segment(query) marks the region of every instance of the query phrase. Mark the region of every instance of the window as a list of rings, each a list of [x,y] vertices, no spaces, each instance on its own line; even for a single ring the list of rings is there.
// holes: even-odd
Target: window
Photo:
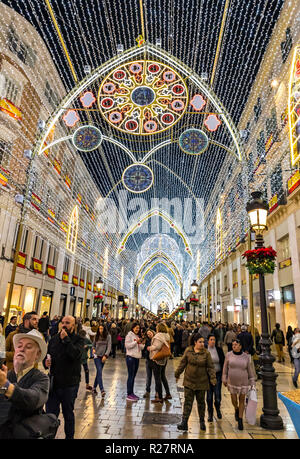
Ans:
[[[217,212],[216,225],[216,259],[219,259],[222,255],[223,250],[222,249],[223,241],[222,226],[221,213],[219,208]]]
[[[24,63],[30,67],[34,67],[37,58],[35,51],[23,42],[18,36],[12,26],[10,26],[7,37],[8,48]]]
[[[261,101],[260,97],[258,97],[256,105],[254,107],[254,118],[255,122],[257,122],[260,116],[261,112]]]
[[[40,236],[36,236],[35,239],[34,249],[33,254],[33,258],[35,258],[39,260],[43,259],[42,258],[43,249],[44,245],[44,241]]]
[[[283,187],[283,182],[281,164],[277,165],[274,171],[271,175],[270,179],[271,185],[271,193],[272,197],[276,194],[281,192]]]
[[[45,93],[46,98],[52,107],[53,108],[55,108],[58,104],[59,106],[59,97],[57,93],[52,89],[48,81],[46,81],[44,95]]]
[[[70,218],[67,236],[67,244],[66,242],[67,249],[73,253],[75,253],[77,241],[78,229],[78,225],[79,215],[78,206],[75,206],[73,210]]]
[[[265,155],[265,137],[263,129],[261,132],[260,130],[260,135],[258,139],[256,141],[257,152],[259,159],[264,159]]]
[[[6,164],[8,164],[8,161],[11,153],[12,145],[12,144],[1,139],[0,140],[0,165],[2,165],[5,167]]]
[[[290,253],[289,240],[289,236],[287,236],[284,238],[279,242],[280,254],[281,261],[284,261],[290,258]]]
[[[11,78],[6,77],[5,75],[4,93],[6,98],[11,102],[16,105],[17,105],[20,99],[20,95],[21,89],[17,82]]]
[[[68,256],[65,256],[64,263],[64,267],[63,271],[66,272],[70,271],[69,270],[69,268],[70,260]]]
[[[271,134],[272,134],[275,141],[277,138],[278,134],[277,117],[276,112],[276,108],[274,107],[271,111],[271,118],[267,118],[266,121],[266,135],[268,139]]]
[[[286,60],[292,47],[293,43],[290,27],[289,26],[286,30],[285,35],[286,35],[285,39],[281,44],[282,62],[284,63]]]
[[[53,245],[49,244],[48,252],[47,263],[48,264],[52,266],[56,266],[57,260],[57,250]]]
[[[23,226],[23,230],[21,240],[19,252],[20,251],[24,253],[25,253],[27,243],[28,235],[28,229],[24,227]],[[16,248],[18,233],[20,224],[18,222],[16,225],[13,243],[13,245],[12,247],[14,251]]]

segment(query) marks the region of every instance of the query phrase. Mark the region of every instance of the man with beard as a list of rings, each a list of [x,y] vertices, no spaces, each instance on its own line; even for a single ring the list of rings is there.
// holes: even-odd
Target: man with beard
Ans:
[[[64,427],[66,439],[74,439],[75,427],[74,407],[81,377],[81,359],[84,347],[84,339],[75,332],[75,318],[71,316],[66,316],[61,321],[62,328],[60,332],[52,337],[48,346],[48,355],[44,362],[45,368],[50,368],[51,387],[48,401],[46,405],[46,412],[55,414],[58,418],[60,410],[60,405],[62,405],[62,411],[64,419]]]
[[[13,341],[15,349],[13,361],[13,370],[7,371],[7,367],[4,364],[0,370],[0,401],[1,405],[0,409],[1,413],[0,420],[0,439],[5,439],[14,438],[13,431],[15,424],[32,415],[39,414],[48,397],[49,387],[49,380],[48,376],[37,369],[33,367],[46,356],[47,347],[43,337],[37,330],[33,329],[27,333],[20,333],[14,334]]]
[[[9,334],[6,339],[6,365],[9,371],[13,368],[14,349],[14,345],[13,340],[14,336],[19,333],[27,333],[34,329],[38,329],[39,315],[34,311],[27,313],[23,316],[23,322],[17,328],[17,329]]]

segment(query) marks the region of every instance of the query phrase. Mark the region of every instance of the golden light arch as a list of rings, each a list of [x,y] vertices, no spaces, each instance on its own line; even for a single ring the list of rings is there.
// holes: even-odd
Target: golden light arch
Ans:
[[[138,221],[131,226],[129,230],[126,234],[122,239],[118,247],[117,253],[120,254],[124,249],[125,251],[126,244],[130,236],[136,231],[141,228],[141,227],[146,221],[152,217],[156,216],[160,217],[169,224],[172,229],[179,235],[183,242],[185,247],[185,252],[189,254],[192,258],[193,256],[191,246],[186,236],[183,231],[166,212],[158,209],[153,209],[142,215]]]

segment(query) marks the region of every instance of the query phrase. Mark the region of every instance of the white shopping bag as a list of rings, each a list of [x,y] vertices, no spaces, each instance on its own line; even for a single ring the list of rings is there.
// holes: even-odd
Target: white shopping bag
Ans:
[[[247,422],[251,425],[255,425],[256,421],[257,398],[257,394],[255,389],[251,389],[249,392],[248,397],[248,402],[246,408],[246,412],[245,414]]]

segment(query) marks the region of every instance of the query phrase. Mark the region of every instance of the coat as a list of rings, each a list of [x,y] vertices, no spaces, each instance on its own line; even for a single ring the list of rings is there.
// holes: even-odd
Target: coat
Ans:
[[[33,368],[17,382],[17,376],[14,370],[8,372],[7,378],[15,387],[13,394],[7,401],[11,406],[9,413],[9,419],[5,424],[0,427],[0,438],[12,438],[11,424],[36,414],[40,414],[45,403],[47,402],[49,390],[49,385],[50,381],[48,375],[34,368]]]
[[[153,358],[157,352],[159,352],[162,348],[164,344],[170,348],[170,337],[168,333],[165,333],[159,332],[152,338],[151,342],[151,346],[149,348],[149,354],[150,360],[153,360]],[[167,361],[167,358],[165,358],[154,362],[156,362],[159,365],[166,365]]]
[[[114,327],[114,328],[111,327],[109,331],[109,332],[111,336],[112,344],[114,345],[118,344],[118,341],[117,336],[119,335],[119,331],[118,327]]]
[[[183,384],[184,386],[193,390],[209,390],[210,386],[210,383],[214,385],[217,383],[216,374],[211,356],[209,352],[205,348],[196,353],[193,346],[189,346],[185,351],[183,356],[178,367],[175,372],[175,378],[178,379],[181,373],[185,370]]]
[[[77,385],[80,383],[81,375],[81,360],[84,349],[84,339],[74,332],[62,340],[59,333],[52,337],[48,345],[48,349],[47,353],[51,355],[51,362],[50,373],[53,378],[53,384],[55,388],[64,388]]]

